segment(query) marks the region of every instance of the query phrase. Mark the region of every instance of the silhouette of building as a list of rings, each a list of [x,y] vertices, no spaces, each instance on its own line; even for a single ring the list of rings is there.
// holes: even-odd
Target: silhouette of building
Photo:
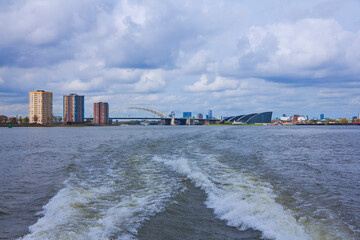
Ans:
[[[34,92],[29,92],[29,122],[31,123],[46,124],[52,123],[52,114],[53,104],[52,99],[53,101],[53,96],[52,92],[46,92],[43,90],[39,90]]]
[[[273,112],[265,112],[261,113],[256,113],[244,115],[240,115],[228,117],[226,117],[219,123],[224,123],[243,124],[247,124],[266,123],[271,123],[272,113]]]
[[[94,122],[97,124],[109,124],[109,104],[106,102],[97,102],[99,103],[94,103]]]
[[[68,95],[64,95],[63,98],[63,118],[65,123],[80,123],[84,122],[84,96],[80,96],[76,94],[72,94]]]
[[[212,110],[209,109],[208,112],[208,118],[206,119],[212,119],[213,118],[212,114]]]
[[[183,112],[183,118],[191,118],[192,117],[192,113],[190,112]]]

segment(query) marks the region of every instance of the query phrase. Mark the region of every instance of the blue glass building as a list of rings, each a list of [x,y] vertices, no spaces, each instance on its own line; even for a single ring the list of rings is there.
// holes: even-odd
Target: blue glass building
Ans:
[[[208,114],[208,119],[212,119],[213,118],[212,114],[212,110],[209,109]]]
[[[191,118],[192,117],[192,113],[190,112],[183,112],[183,118]]]

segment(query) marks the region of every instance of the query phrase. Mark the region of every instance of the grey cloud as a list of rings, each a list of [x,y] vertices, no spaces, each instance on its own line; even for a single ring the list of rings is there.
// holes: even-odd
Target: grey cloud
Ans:
[[[56,0],[52,1],[38,0],[22,1],[3,1],[0,7],[0,76],[4,83],[0,83],[0,92],[17,92],[25,95],[29,90],[43,89],[54,91],[58,97],[71,91],[80,91],[91,99],[106,98],[115,104],[119,102],[128,105],[146,103],[166,103],[165,99],[177,109],[195,108],[193,100],[195,96],[199,99],[196,104],[202,108],[216,106],[225,108],[232,104],[241,109],[241,101],[252,94],[257,98],[247,103],[249,108],[271,108],[271,103],[277,104],[286,101],[293,106],[291,94],[303,94],[312,99],[307,93],[306,86],[314,95],[321,86],[330,85],[334,90],[347,83],[357,89],[360,64],[360,53],[353,49],[360,49],[360,27],[351,25],[351,21],[359,19],[354,13],[344,17],[344,11],[315,8],[319,4],[329,2],[321,0],[248,2],[244,1],[136,1]],[[355,1],[336,1],[345,9],[353,5]],[[220,77],[203,81],[199,80],[202,75]],[[291,84],[283,88],[269,83],[279,82]],[[242,79],[264,79],[255,81],[259,85],[247,83]],[[276,97],[265,92],[285,90]],[[61,97],[57,98],[56,106],[60,106]],[[218,93],[220,100],[213,100]],[[14,105],[19,102],[14,97]],[[291,87],[296,89],[290,94]],[[175,99],[168,99],[170,95]]]
[[[329,19],[305,19],[292,23],[281,23],[270,25],[263,27],[250,27],[246,37],[239,40],[238,45],[238,66],[234,65],[231,73],[241,76],[257,76],[275,79],[287,77],[287,81],[310,80],[314,83],[317,79],[332,78],[328,80],[341,78],[344,81],[352,81],[360,72],[358,65],[360,58],[360,54],[353,50],[360,47],[359,34],[344,30],[335,20]]]
[[[274,56],[278,48],[278,42],[277,38],[273,35],[268,33],[256,33],[256,31],[252,31],[251,37],[245,38],[240,38],[237,45],[238,49],[238,53],[240,56],[238,59],[239,68],[243,75],[250,74],[251,76],[251,70],[255,69],[263,64],[265,64],[270,61],[272,56]],[[259,36],[259,34],[262,35],[264,36]]]
[[[168,69],[175,68],[174,64],[180,51],[195,51],[208,41],[210,36],[215,36],[223,28],[223,24],[233,21],[228,17],[224,18],[221,10],[230,10],[232,6],[205,5],[201,3],[187,2],[180,4],[175,1],[162,2],[152,1],[108,1],[101,5],[98,1],[51,1],[35,0],[33,1],[22,1],[14,4],[9,12],[4,10],[0,12],[0,28],[4,31],[0,32],[0,48],[6,48],[11,50],[13,59],[2,57],[2,65],[12,65],[29,67],[34,66],[45,66],[69,59],[82,59],[87,57],[89,51],[98,58],[104,59],[107,66],[127,68],[163,68]],[[25,58],[32,58],[32,63]],[[24,52],[28,53],[23,60]]]

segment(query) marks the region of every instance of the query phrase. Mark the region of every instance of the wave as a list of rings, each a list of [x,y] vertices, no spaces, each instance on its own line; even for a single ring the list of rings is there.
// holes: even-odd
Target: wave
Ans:
[[[301,240],[312,239],[312,237],[306,230],[304,226],[299,223],[290,210],[286,210],[282,205],[276,202],[276,196],[270,184],[264,182],[257,178],[237,172],[211,157],[198,162],[182,158],[173,159],[156,157],[155,160],[163,163],[169,166],[175,171],[185,176],[189,179],[198,187],[204,190],[207,195],[206,206],[212,209],[217,217],[226,221],[228,225],[236,227],[240,230],[244,230],[250,228],[261,231],[264,238],[273,239],[286,240],[290,239],[297,240]]]
[[[180,190],[181,186],[175,178],[170,178],[155,170],[157,166],[147,161],[142,161],[135,160],[131,167],[136,167],[136,173],[135,180],[126,175],[126,169],[122,168],[115,168],[106,170],[106,174],[93,174],[93,171],[83,172],[80,174],[73,174],[65,183],[65,187],[56,194],[43,208],[42,217],[33,225],[29,227],[30,233],[20,240],[64,239],[136,239],[137,232],[142,223],[157,213],[163,211],[173,198]]]
[[[65,183],[65,187],[56,194],[44,207],[43,216],[33,225],[29,229],[31,233],[25,236],[21,240],[62,239],[137,239],[137,233],[144,221],[148,220],[157,213],[164,211],[168,205],[174,201],[174,197],[185,188],[183,179],[187,178],[206,193],[207,198],[205,203],[208,208],[212,209],[215,215],[229,225],[242,230],[250,229],[259,230],[265,239],[291,240],[322,239],[336,239],[326,228],[306,217],[299,217],[297,213],[284,207],[275,193],[271,184],[259,178],[232,168],[221,162],[213,155],[203,155],[188,159],[175,154],[167,157],[161,156],[135,157],[119,162],[108,162],[106,167],[94,167],[87,170],[76,170]]]

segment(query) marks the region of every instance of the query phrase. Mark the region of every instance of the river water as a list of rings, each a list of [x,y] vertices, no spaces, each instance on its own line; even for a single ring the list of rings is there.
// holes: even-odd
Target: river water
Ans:
[[[134,126],[130,127],[64,127],[42,128],[0,128],[0,239],[210,239],[360,239],[360,128],[355,126]]]

